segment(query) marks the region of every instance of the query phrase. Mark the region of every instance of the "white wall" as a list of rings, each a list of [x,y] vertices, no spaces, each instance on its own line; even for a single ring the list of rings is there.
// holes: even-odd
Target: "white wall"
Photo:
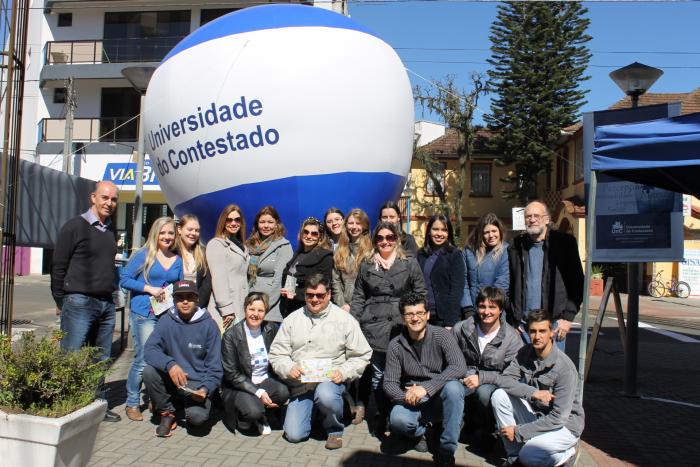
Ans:
[[[422,120],[415,122],[414,132],[418,138],[417,146],[422,146],[436,139],[445,134],[445,126],[441,124]]]

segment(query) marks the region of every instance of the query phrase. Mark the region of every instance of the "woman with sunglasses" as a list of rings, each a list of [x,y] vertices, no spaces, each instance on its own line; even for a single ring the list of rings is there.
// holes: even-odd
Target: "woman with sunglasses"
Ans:
[[[326,212],[324,215],[324,224],[326,229],[326,233],[333,251],[335,251],[338,247],[341,235],[344,229],[344,221],[345,215],[339,208],[331,207]]]
[[[446,216],[439,214],[431,217],[428,222],[426,229],[426,240],[424,246],[419,250],[417,259],[422,269],[427,291],[426,300],[426,307],[430,314],[430,324],[441,326],[451,329],[461,318],[461,310],[460,303],[463,296],[465,284],[465,266],[461,251],[455,246],[451,221]]]
[[[299,232],[297,250],[292,258],[287,264],[282,275],[281,306],[282,317],[286,316],[305,305],[305,283],[307,278],[317,273],[323,274],[330,283],[332,276],[333,256],[324,227],[319,220],[313,217],[309,217],[303,222]],[[289,282],[294,282],[294,291],[285,288]],[[287,277],[295,279],[292,281]]]
[[[401,211],[397,203],[393,201],[386,201],[380,208],[378,221],[383,222],[389,222],[397,225],[400,235],[401,246],[405,254],[409,256],[416,257],[418,250],[417,244],[415,239],[411,234],[403,232],[402,228],[403,222]]]
[[[250,258],[248,268],[248,274],[249,288],[251,292],[265,293],[269,298],[269,311],[266,315],[266,321],[282,322],[282,317],[280,310],[280,290],[283,286],[282,279],[284,268],[293,256],[293,252],[290,242],[285,237],[285,228],[276,209],[271,206],[264,206],[256,215],[252,232],[247,243],[249,248]]]
[[[371,361],[360,382],[360,403],[367,407],[369,400],[370,392],[374,392],[375,404],[379,410],[374,425],[374,433],[380,437],[384,434],[388,412],[388,406],[381,386],[389,341],[400,332],[402,320],[399,304],[400,297],[409,291],[425,295],[425,283],[419,264],[414,257],[407,257],[400,244],[400,232],[397,224],[390,222],[380,222],[375,228],[372,237],[373,249],[360,265],[352,298],[350,313],[357,319],[366,338],[373,350]]]
[[[185,214],[178,220],[177,224],[175,244],[175,251],[181,256],[183,263],[184,279],[189,280],[195,283],[198,289],[198,302],[202,308],[206,308],[211,297],[211,276],[207,265],[205,248],[200,239],[200,224],[197,216],[190,214]]]
[[[206,249],[206,258],[212,277],[212,288],[215,307],[222,320],[219,325],[224,329],[234,322],[241,321],[244,317],[243,304],[248,291],[247,273],[249,258],[248,250],[245,244],[245,222],[241,209],[236,205],[232,204],[225,207],[219,217],[215,231],[215,236],[208,243]],[[218,318],[217,313],[211,313],[214,318]]]

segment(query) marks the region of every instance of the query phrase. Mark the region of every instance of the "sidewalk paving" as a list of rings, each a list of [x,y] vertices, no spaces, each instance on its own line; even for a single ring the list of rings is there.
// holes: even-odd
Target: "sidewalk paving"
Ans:
[[[127,419],[124,413],[125,381],[133,354],[126,350],[116,361],[108,379],[110,407],[122,416],[122,421],[115,423],[100,423],[97,439],[89,466],[129,465],[168,466],[276,466],[284,467],[341,466],[391,467],[396,466],[432,466],[432,456],[428,453],[409,452],[400,456],[390,456],[380,453],[380,442],[369,434],[366,423],[357,426],[349,425],[343,437],[344,448],[334,451],[324,449],[324,440],[311,439],[303,443],[293,444],[283,439],[280,431],[273,431],[272,435],[254,437],[230,433],[219,420],[208,435],[202,436],[187,433],[185,428],[178,426],[171,438],[157,438],[154,434],[156,425],[149,420],[150,412],[144,411],[144,422],[133,422]],[[480,467],[500,464],[500,458],[485,458],[469,451],[464,444],[460,444],[456,457],[457,465]],[[590,467],[614,465],[609,457],[583,443],[577,467]]]

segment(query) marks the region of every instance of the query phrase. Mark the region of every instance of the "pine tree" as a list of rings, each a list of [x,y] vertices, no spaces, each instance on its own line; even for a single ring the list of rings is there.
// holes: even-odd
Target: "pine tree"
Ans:
[[[496,94],[491,105],[491,114],[485,117],[490,127],[497,131],[492,148],[502,154],[497,161],[501,165],[514,164],[515,172],[503,181],[514,183],[514,189],[505,195],[520,198],[524,204],[536,191],[536,176],[550,167],[550,160],[553,156],[552,149],[559,138],[562,129],[574,123],[587,91],[579,89],[579,83],[589,78],[584,73],[591,55],[585,44],[592,38],[585,33],[590,21],[584,16],[587,11],[579,2],[508,2],[499,6],[496,20],[491,27],[491,57],[488,61],[492,67],[488,72],[488,90]]]

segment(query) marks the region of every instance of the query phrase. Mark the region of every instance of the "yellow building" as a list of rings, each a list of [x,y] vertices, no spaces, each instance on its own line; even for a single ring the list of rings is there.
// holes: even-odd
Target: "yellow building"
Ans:
[[[552,160],[551,170],[540,177],[538,181],[538,196],[546,202],[552,214],[552,221],[557,228],[570,232],[578,239],[581,258],[585,260],[585,214],[583,171],[583,128],[579,122],[572,126],[563,130],[559,148],[556,150],[558,157]],[[646,93],[639,98],[639,106],[681,102],[681,114],[700,112],[700,87],[688,93]],[[690,214],[684,218],[684,245],[686,250],[697,250],[700,258],[700,200],[692,198]],[[644,270],[645,284],[661,271],[661,279],[665,282],[679,275],[679,263],[647,263]],[[611,110],[631,107],[630,97],[625,97],[610,107]],[[699,294],[700,290],[694,290],[692,295]]]
[[[478,132],[478,141],[476,145],[476,153],[473,159],[467,163],[467,174],[462,202],[462,235],[459,241],[459,246],[463,246],[469,233],[475,226],[481,216],[489,212],[494,212],[509,230],[512,226],[512,207],[516,206],[517,200],[503,199],[503,192],[511,187],[499,180],[506,176],[510,168],[497,166],[494,162],[496,155],[488,153],[484,148],[483,142],[491,135],[486,129]],[[411,167],[410,177],[402,198],[402,208],[406,217],[408,227],[420,246],[424,240],[426,224],[430,216],[440,212],[439,200],[422,164],[414,158]],[[441,166],[440,177],[443,183],[449,203],[454,203],[455,191],[458,175],[458,158],[456,152],[458,141],[458,132],[448,128],[443,135],[422,146],[421,150],[430,154]]]

